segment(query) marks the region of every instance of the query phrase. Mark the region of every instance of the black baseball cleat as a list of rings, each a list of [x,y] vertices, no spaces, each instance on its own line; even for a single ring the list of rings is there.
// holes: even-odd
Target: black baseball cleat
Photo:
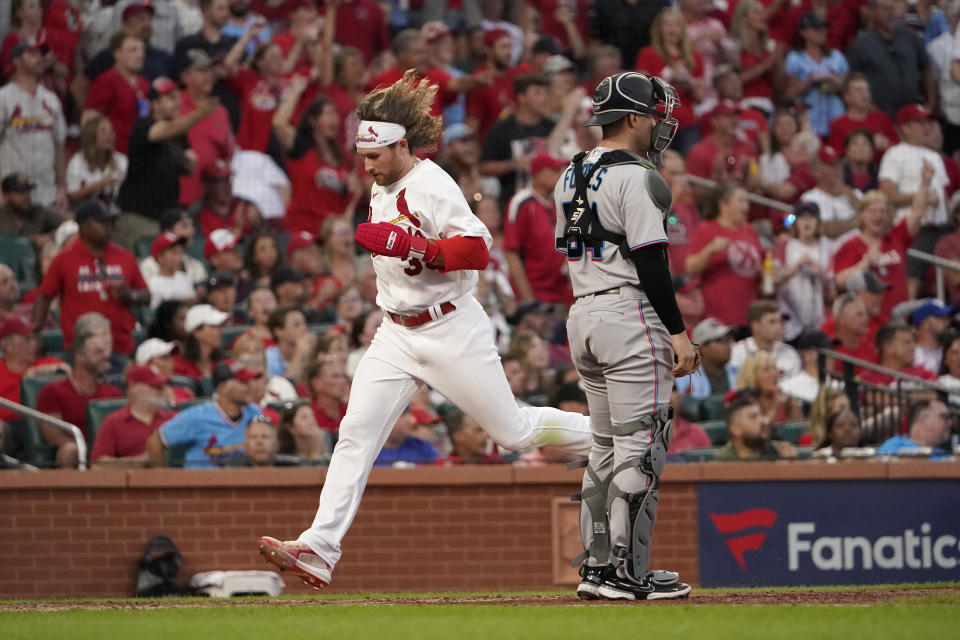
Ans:
[[[617,600],[659,600],[688,598],[691,590],[690,585],[679,582],[679,575],[674,572],[658,570],[648,573],[644,580],[638,583],[619,576],[615,568],[611,565],[604,571],[603,580],[598,589],[599,596],[606,599]]]
[[[599,588],[603,581],[604,567],[600,566],[595,567],[583,566],[581,569],[581,575],[582,579],[577,588],[577,596],[583,600],[596,600],[600,598],[599,592]]]

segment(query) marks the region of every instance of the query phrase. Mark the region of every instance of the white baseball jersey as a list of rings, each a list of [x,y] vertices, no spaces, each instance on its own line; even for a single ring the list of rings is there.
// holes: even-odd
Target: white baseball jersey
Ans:
[[[56,148],[64,144],[66,133],[66,126],[59,97],[41,85],[32,95],[11,81],[0,90],[0,176],[17,172],[22,173],[37,184],[33,190],[33,203],[48,207],[55,201],[57,192],[54,170],[54,157]]]
[[[604,229],[613,233],[625,235],[631,250],[652,244],[669,242],[664,225],[665,213],[654,204],[649,194],[644,173],[650,170],[635,163],[602,168],[595,173],[586,188],[587,194]],[[577,256],[567,251],[569,273],[574,293],[577,297],[627,284],[640,285],[635,264],[621,256],[617,245],[598,240],[595,247],[581,247]],[[574,170],[571,164],[561,177],[555,189],[554,197],[558,213],[556,227],[556,236],[562,238],[566,224],[563,205],[572,200],[575,192]],[[585,156],[583,165],[585,172],[606,152],[614,149],[598,147]],[[621,203],[625,203],[630,209],[625,211]]]
[[[937,194],[937,199],[928,203],[927,211],[921,219],[921,224],[931,224],[944,225],[948,223],[946,191],[949,181],[943,161],[939,153],[930,149],[901,142],[887,150],[884,154],[879,168],[879,180],[889,180],[894,183],[899,191],[904,194],[912,194],[919,190],[921,184],[922,163],[926,161],[933,166],[935,172],[931,182],[931,187]],[[911,209],[909,205],[896,210],[896,221],[900,221],[908,215]]]
[[[371,194],[369,223],[386,222],[403,227],[410,234],[429,239],[441,239],[459,236],[482,237],[489,249],[492,245],[492,238],[485,226],[470,210],[458,185],[447,173],[430,160],[420,160],[408,174],[393,184],[386,186],[373,185]],[[474,270],[460,270],[444,273],[416,259],[402,260],[393,257],[375,256],[373,262],[377,276],[377,304],[386,311],[399,314],[418,313],[434,305],[453,300],[472,291],[478,280],[478,272]]]

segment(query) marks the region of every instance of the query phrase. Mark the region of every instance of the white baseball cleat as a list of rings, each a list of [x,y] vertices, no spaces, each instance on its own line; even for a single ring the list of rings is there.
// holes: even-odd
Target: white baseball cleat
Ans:
[[[280,541],[271,537],[261,537],[258,541],[258,551],[265,557],[267,561],[283,571],[290,569],[292,573],[316,590],[328,585],[331,579],[331,569],[329,565],[304,543],[299,541]]]

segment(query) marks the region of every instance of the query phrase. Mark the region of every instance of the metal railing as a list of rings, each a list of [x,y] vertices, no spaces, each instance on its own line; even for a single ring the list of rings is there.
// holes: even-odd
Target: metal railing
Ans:
[[[778,200],[776,200],[747,191],[747,198],[750,202],[787,213],[793,212],[793,206]],[[689,174],[686,174],[685,178],[691,184],[714,190],[719,188],[721,183],[712,180]]]
[[[86,471],[88,464],[88,447],[84,436],[78,427],[53,416],[38,411],[30,407],[17,403],[5,398],[0,397],[0,406],[23,416],[31,418],[50,425],[72,436],[76,444],[78,453],[78,468]]]
[[[943,270],[947,269],[960,272],[960,262],[950,260],[931,254],[911,248],[907,250],[907,256],[924,261],[934,267],[936,285],[937,299],[945,302],[945,286]]]
[[[906,422],[912,404],[921,399],[934,397],[944,403],[954,415],[953,430],[957,429],[960,407],[949,402],[950,395],[958,392],[937,383],[893,370],[888,368],[828,349],[818,349],[818,367],[820,386],[840,385],[849,400],[851,408],[860,420],[862,433],[867,444],[878,444],[895,435],[906,433],[909,427]],[[885,375],[893,379],[892,383],[886,386],[873,384],[859,379],[857,368]],[[840,372],[826,366],[828,358],[843,363]]]

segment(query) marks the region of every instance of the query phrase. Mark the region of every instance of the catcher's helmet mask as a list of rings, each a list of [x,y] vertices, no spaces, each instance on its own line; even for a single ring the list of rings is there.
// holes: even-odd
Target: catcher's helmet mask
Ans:
[[[619,120],[631,113],[635,113],[652,117],[656,121],[651,131],[650,152],[659,153],[666,149],[676,134],[678,123],[671,113],[680,103],[676,90],[669,84],[657,76],[652,77],[636,72],[626,72],[607,77],[596,88],[593,99],[594,114],[583,126],[600,126],[610,124]]]

